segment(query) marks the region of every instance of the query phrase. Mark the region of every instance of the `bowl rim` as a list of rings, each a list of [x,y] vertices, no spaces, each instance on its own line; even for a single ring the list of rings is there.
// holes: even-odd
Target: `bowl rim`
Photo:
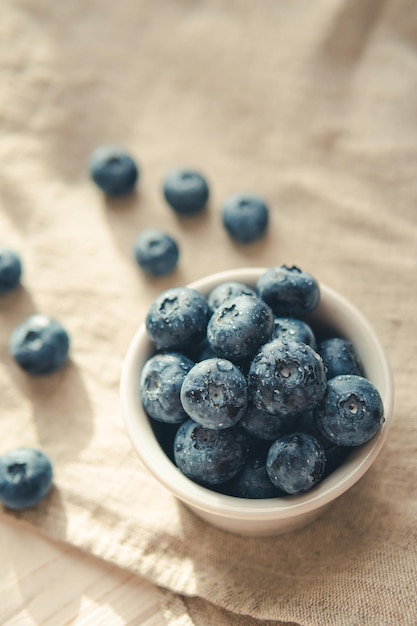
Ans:
[[[134,335],[128,348],[122,367],[120,383],[120,397],[126,430],[134,449],[149,472],[167,489],[186,504],[211,514],[244,520],[284,520],[311,512],[326,505],[341,495],[356,483],[365,473],[379,454],[387,437],[391,422],[394,394],[392,371],[385,351],[375,331],[366,317],[355,305],[331,287],[319,282],[321,296],[317,312],[326,302],[329,309],[341,311],[360,328],[373,350],[380,367],[381,380],[378,384],[384,406],[385,420],[376,436],[352,452],[339,468],[335,470],[313,489],[303,494],[269,499],[245,499],[218,493],[195,483],[181,473],[165,453],[156,439],[150,420],[141,406],[138,390],[139,372],[145,358],[149,358],[154,351],[152,344],[147,335],[145,323],[141,324]],[[268,269],[264,267],[249,267],[218,272],[189,283],[187,287],[195,289],[206,295],[219,283],[232,280],[254,285],[260,275]]]

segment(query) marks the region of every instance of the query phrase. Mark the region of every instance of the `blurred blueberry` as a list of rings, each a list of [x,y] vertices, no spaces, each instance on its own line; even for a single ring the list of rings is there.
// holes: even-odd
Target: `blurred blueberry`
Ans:
[[[33,448],[19,448],[8,452],[0,457],[0,499],[5,507],[14,510],[23,510],[33,507],[46,496],[52,487],[53,477],[52,465],[48,457],[41,451]]]
[[[163,184],[163,193],[167,202],[174,211],[179,214],[185,216],[193,215],[200,212],[206,207],[209,197],[209,188],[206,179],[199,173],[193,170],[187,169],[177,169],[170,172],[166,177]]]
[[[247,437],[236,427],[220,430],[208,429],[190,419],[184,422],[179,426],[174,443],[174,456],[176,465],[183,474],[195,482],[205,485],[214,485],[223,483],[231,479],[242,469],[248,454]]]
[[[0,295],[3,295],[13,290],[19,286],[22,273],[22,264],[19,255],[14,251],[4,246],[0,246]]]
[[[170,273],[176,268],[179,257],[179,249],[175,240],[165,233],[157,229],[150,228],[142,231],[135,241],[133,250],[136,261],[143,271],[151,276],[158,277],[164,276]]]
[[[237,423],[242,416],[246,408],[247,398],[247,389],[246,380],[239,368],[230,361],[219,358],[210,358],[197,363],[187,374],[184,379],[181,390],[181,402],[186,413],[196,422],[208,428],[217,429],[229,428]]]
[[[328,380],[338,375],[350,374],[357,375],[362,375],[360,364],[353,345],[351,341],[343,338],[336,337],[322,340],[317,349],[323,360],[326,370]]]
[[[135,159],[121,147],[109,145],[97,148],[92,154],[89,161],[89,170],[91,178],[102,191],[110,197],[120,197],[130,194],[136,186],[139,176],[139,172]]]
[[[322,479],[325,469],[325,452],[320,442],[311,435],[298,432],[283,436],[275,441],[271,446],[267,458],[266,467],[269,478],[275,486],[289,494],[298,494],[308,491]]]
[[[142,404],[147,414],[155,420],[167,423],[180,423],[188,417],[182,406],[180,398],[181,386],[186,375],[195,364],[189,359],[178,353],[162,353],[155,355],[146,361],[141,373],[139,387]]]
[[[222,210],[222,215],[223,225],[232,239],[242,243],[251,243],[261,238],[267,230],[269,218],[269,212],[267,207],[263,200],[257,196],[243,193],[230,196],[223,205]]]
[[[258,280],[257,285],[257,290],[259,295],[272,309],[275,315],[281,317],[302,317],[313,311],[318,304],[320,295],[318,283],[311,275],[294,266],[290,267],[283,265],[278,267],[274,267],[266,270]]]
[[[27,373],[34,376],[38,376],[50,374],[61,368],[68,360],[70,344],[70,340],[67,332],[59,322],[45,315],[36,314],[29,317],[14,330],[9,341],[9,352],[19,366]]]
[[[378,432],[384,420],[384,410],[381,397],[377,389],[370,381],[363,377],[354,375],[341,375],[332,378],[328,381],[325,396],[315,412],[315,418],[318,426],[326,437],[336,444],[343,446],[358,446],[367,442]]]

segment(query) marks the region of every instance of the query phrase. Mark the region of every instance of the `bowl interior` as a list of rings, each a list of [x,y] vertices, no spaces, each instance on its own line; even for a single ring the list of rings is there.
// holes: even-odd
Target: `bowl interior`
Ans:
[[[327,504],[347,490],[363,475],[373,462],[381,449],[388,433],[393,405],[393,384],[390,366],[383,348],[370,323],[358,309],[341,295],[325,285],[320,284],[321,298],[317,308],[307,321],[319,332],[325,327],[327,333],[347,337],[353,342],[366,376],[379,390],[384,405],[385,421],[377,435],[361,447],[353,449],[346,460],[317,486],[305,494],[274,499],[248,500],[216,493],[189,480],[175,466],[162,449],[149,419],[142,408],[139,396],[139,375],[144,363],[153,353],[153,347],[147,336],[144,324],[138,329],[131,343],[124,362],[121,379],[121,400],[127,431],[135,450],[148,470],[169,490],[182,501],[198,509],[227,517],[238,517],[242,519],[284,519],[299,514],[304,514]],[[253,286],[266,268],[251,268],[222,272],[197,281],[189,285],[206,295],[219,283],[234,280]]]

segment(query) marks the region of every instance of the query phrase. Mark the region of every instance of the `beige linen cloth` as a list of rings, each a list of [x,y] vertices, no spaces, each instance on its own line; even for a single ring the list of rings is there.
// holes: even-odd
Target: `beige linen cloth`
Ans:
[[[20,251],[24,265],[23,288],[0,300],[1,390],[0,453],[20,445],[36,445],[49,454],[55,466],[55,489],[35,510],[16,516],[54,538],[68,542],[134,572],[160,586],[168,624],[255,626],[262,623],[332,626],[416,624],[417,536],[417,401],[416,397],[417,187],[417,4],[411,0],[306,0],[223,1],[219,0],[90,1],[2,0],[0,27],[0,226],[1,242]],[[390,357],[395,379],[396,395],[394,421],[385,447],[367,476],[337,501],[325,516],[301,531],[275,538],[247,539],[219,531],[200,521],[160,487],[141,465],[126,435],[119,400],[119,376],[125,352],[152,299],[163,289],[187,283],[212,272],[244,266],[268,266],[294,263],[350,298],[372,322]],[[63,371],[41,380],[29,379],[8,357],[7,344],[14,326],[35,311],[58,318],[72,337],[71,363]],[[142,171],[138,193],[125,201],[106,202],[85,173],[90,151],[104,143],[122,144],[136,156]],[[246,247],[233,244],[221,225],[220,208],[225,197],[240,190],[260,194],[271,207],[270,231],[263,241]],[[177,218],[162,199],[161,182],[169,169],[183,164],[201,170],[211,183],[211,202],[206,214],[189,220]],[[176,238],[182,251],[178,270],[166,280],[147,280],[133,262],[131,251],[135,235],[146,226],[159,226]]]

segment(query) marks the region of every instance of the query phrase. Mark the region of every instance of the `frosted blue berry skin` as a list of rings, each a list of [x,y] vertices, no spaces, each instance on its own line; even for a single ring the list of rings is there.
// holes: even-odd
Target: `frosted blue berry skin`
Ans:
[[[267,230],[269,219],[269,211],[267,206],[261,198],[255,195],[242,193],[233,195],[226,200],[222,208],[222,218],[223,224],[230,237],[234,240],[241,243],[248,244],[253,242],[263,237]]]
[[[236,427],[220,430],[208,429],[190,419],[182,423],[179,427],[174,440],[174,457],[176,465],[183,474],[195,482],[204,485],[217,485],[232,479],[242,468],[248,455],[248,445],[246,436]]]
[[[0,246],[0,296],[8,293],[16,289],[20,284],[22,273],[22,264],[19,255],[14,251],[4,246]]]
[[[147,274],[154,277],[160,277],[165,276],[173,272],[178,263],[179,257],[179,247],[175,240],[170,236],[162,231],[153,229],[146,229],[139,234],[134,243],[133,249],[134,257],[139,267]]]
[[[0,500],[5,507],[14,510],[24,510],[36,506],[50,491],[53,481],[53,468],[50,460],[42,451],[32,448],[19,448],[10,451],[0,457]]]
[[[310,313],[317,307],[320,297],[320,292],[319,285],[315,278],[309,274],[294,266],[290,267],[283,265],[282,266],[270,268],[263,273],[258,280],[256,286],[259,295],[272,309],[275,315],[281,317],[303,317]]]
[[[273,414],[258,408],[250,402],[242,418],[238,425],[249,435],[263,441],[272,441],[282,435],[294,430],[294,426],[297,424],[297,420],[291,415]]]
[[[251,453],[248,458],[243,468],[227,485],[227,495],[249,499],[267,499],[279,497],[286,495],[282,490],[277,488],[269,478],[266,467],[266,453]]]
[[[303,493],[311,489],[322,479],[325,469],[325,450],[319,441],[311,435],[299,432],[283,436],[275,441],[271,446],[267,456],[266,467],[269,478],[276,487],[291,495]]]
[[[181,353],[159,353],[148,359],[143,368],[141,373],[139,387],[142,404],[148,416],[158,421],[171,424],[178,424],[188,418],[182,406],[180,398],[181,387],[185,377],[195,363]]]
[[[227,301],[237,296],[246,295],[257,296],[256,291],[253,289],[242,283],[233,281],[229,281],[221,284],[214,288],[210,293],[207,298],[209,306],[213,311],[222,305]]]
[[[166,290],[159,294],[150,306],[146,318],[145,323],[148,336],[158,350],[168,350],[185,352],[202,342],[205,336],[207,325],[210,315],[210,310],[206,299],[196,290],[186,287],[179,287]]]
[[[349,374],[356,375],[362,375],[362,370],[352,342],[346,339],[337,337],[333,337],[324,340],[318,345],[317,350],[322,358],[326,368],[327,378],[330,379],[336,376]]]
[[[170,172],[166,177],[163,184],[163,192],[165,199],[170,207],[178,214],[182,216],[190,216],[201,212],[206,206],[208,202],[210,193],[208,184],[204,176],[198,172],[190,169],[177,169]]]
[[[326,387],[326,376],[324,367],[321,357],[307,344],[290,340],[274,340],[262,346],[253,360],[251,364],[248,376],[248,384],[249,394],[253,405],[260,409],[274,414],[293,415],[314,408],[322,400]]]
[[[18,365],[28,374],[34,376],[41,376],[51,374],[60,369],[65,365],[69,358],[70,340],[68,333],[61,323],[45,315],[37,314],[29,317],[14,330],[9,341],[9,352]]]
[[[90,157],[88,166],[90,175],[95,184],[109,197],[121,197],[132,193],[136,186],[139,178],[139,170],[134,158],[121,147],[108,145],[99,147],[94,151]]]
[[[270,339],[273,328],[273,315],[269,306],[258,297],[243,295],[230,299],[215,310],[209,321],[207,329],[207,339],[213,350],[222,357],[237,362],[242,361],[253,356],[261,345]]]
[[[351,375],[341,375],[333,378],[328,381],[325,395],[322,401],[315,411],[315,419],[319,428],[329,440],[340,446],[358,446],[364,444],[377,434],[384,420],[384,409],[381,397],[375,386],[367,379],[361,376]]]
[[[274,327],[271,339],[286,339],[286,338],[305,343],[309,345],[315,350],[317,349],[317,343],[315,335],[311,327],[304,321],[298,318],[286,317],[275,317],[274,322]]]
[[[186,375],[183,382],[180,395],[182,406],[190,418],[207,428],[216,429],[223,429],[232,427],[238,422],[245,412],[247,403],[247,389],[246,380],[240,369],[230,361],[219,358],[210,358],[197,363]]]

